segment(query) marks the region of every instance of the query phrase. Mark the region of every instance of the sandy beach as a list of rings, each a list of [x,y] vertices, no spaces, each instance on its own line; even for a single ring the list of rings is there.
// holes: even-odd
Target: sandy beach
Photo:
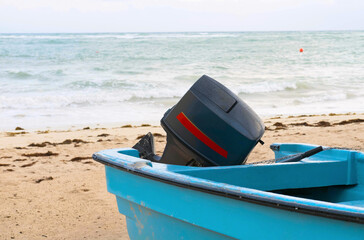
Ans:
[[[110,148],[132,147],[142,135],[150,131],[155,135],[157,153],[161,155],[165,142],[165,132],[161,127],[145,124],[141,126],[126,125],[115,128],[85,128],[77,130],[61,131],[38,131],[32,132],[22,129],[0,133],[0,239],[128,239],[125,220],[124,216],[118,213],[115,197],[107,192],[105,183],[104,166],[92,160],[91,155],[97,151]],[[267,129],[263,137],[265,145],[258,145],[249,157],[248,162],[260,161],[274,158],[273,153],[268,146],[275,142],[289,142],[308,143],[328,146],[349,148],[364,151],[364,114],[347,113],[347,114],[311,115],[266,118],[264,121]]]

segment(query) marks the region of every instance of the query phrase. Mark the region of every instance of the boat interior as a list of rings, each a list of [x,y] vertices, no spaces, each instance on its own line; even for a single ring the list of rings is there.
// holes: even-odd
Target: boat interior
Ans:
[[[328,149],[313,156],[294,163],[281,163],[250,165],[215,167],[199,168],[201,167],[188,167],[168,165],[168,171],[221,183],[242,187],[277,193],[286,195],[342,204],[364,208],[364,153],[346,150],[336,149]],[[276,159],[299,152],[303,152],[310,148],[310,145],[288,144],[279,144],[275,151]]]

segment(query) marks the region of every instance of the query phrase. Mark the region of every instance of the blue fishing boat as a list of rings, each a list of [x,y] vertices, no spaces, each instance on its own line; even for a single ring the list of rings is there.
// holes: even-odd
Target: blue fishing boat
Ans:
[[[264,132],[264,125],[254,112],[235,95],[213,79],[204,76],[197,81],[180,101],[163,116],[161,123],[167,134],[167,144],[162,157],[155,155],[153,137],[150,133],[144,136],[133,148],[111,149],[98,152],[92,156],[95,160],[105,165],[107,188],[109,192],[116,195],[119,212],[126,216],[128,232],[131,239],[304,239],[364,239],[364,153],[357,151],[294,143],[274,144],[269,147],[275,152],[275,159],[254,164],[246,164],[247,157],[256,144],[260,142]]]
[[[131,148],[105,150],[94,154],[94,159],[105,164],[107,187],[109,192],[116,195],[119,212],[126,216],[128,232],[131,239],[364,239],[364,153],[348,150],[328,149],[298,162],[214,167],[197,167],[162,164],[139,158],[139,152]],[[307,151],[315,147],[310,145],[296,144],[274,144],[272,147],[277,158]]]

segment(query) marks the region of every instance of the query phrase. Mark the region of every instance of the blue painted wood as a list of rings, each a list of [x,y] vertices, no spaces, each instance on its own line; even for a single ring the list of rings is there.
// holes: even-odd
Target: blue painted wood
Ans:
[[[233,167],[219,168],[211,169],[197,168],[184,171],[177,171],[180,173],[214,181],[228,183],[234,185],[250,188],[268,191],[282,189],[306,188],[339,185],[348,185],[357,183],[354,180],[348,177],[349,173],[347,161],[327,161],[323,164],[322,162],[313,162],[301,163],[299,167],[295,164],[282,164],[260,165],[256,166],[250,165],[243,166],[239,168]],[[337,174],[332,174],[334,172]]]
[[[105,150],[95,154],[94,158],[106,164],[106,175],[108,191],[116,195],[119,211],[127,217],[128,232],[131,239],[275,239],[364,239],[364,224],[303,213],[299,209],[313,208],[319,211],[328,211],[357,216],[364,216],[364,190],[363,186],[364,154],[359,152],[330,149],[297,163],[290,163],[266,165],[254,165],[202,168],[178,166],[154,163],[138,158],[138,151],[130,149]],[[316,146],[295,144],[279,144],[279,149],[275,153],[277,158],[291,154],[306,151]],[[235,194],[243,198],[248,197],[255,201],[247,201],[209,193],[208,191],[222,192],[228,194]],[[256,203],[263,200],[284,204],[291,207],[290,211],[273,204],[267,205]],[[302,190],[294,194],[286,195],[291,189]],[[272,190],[281,191],[280,193],[268,192]]]

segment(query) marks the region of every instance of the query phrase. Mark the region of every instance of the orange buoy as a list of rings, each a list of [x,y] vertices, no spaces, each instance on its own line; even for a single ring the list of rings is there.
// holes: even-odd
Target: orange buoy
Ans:
[[[300,48],[299,52],[300,50],[301,54],[303,52],[303,48]]]

